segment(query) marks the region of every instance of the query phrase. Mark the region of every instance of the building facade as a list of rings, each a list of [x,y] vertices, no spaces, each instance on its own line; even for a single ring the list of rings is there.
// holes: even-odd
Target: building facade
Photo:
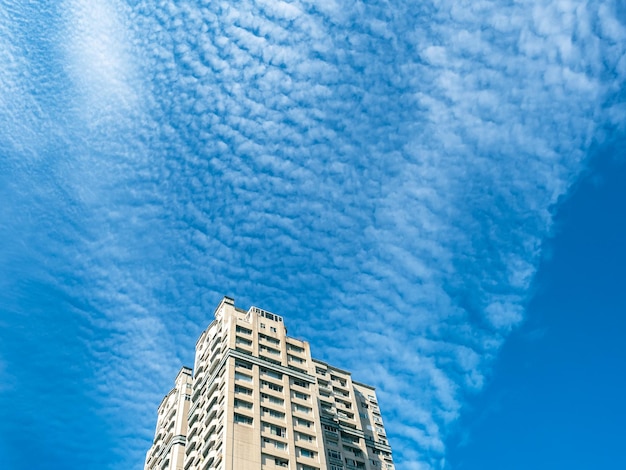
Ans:
[[[164,398],[158,408],[157,417],[157,422],[154,441],[147,454],[145,468],[156,469],[175,469],[184,468],[185,450],[187,440],[188,416],[191,401],[192,385],[192,370],[184,366],[179,372],[175,380],[175,386]]]
[[[312,358],[308,342],[288,336],[282,317],[256,307],[246,311],[235,307],[233,299],[225,297],[215,311],[215,319],[197,340],[193,377],[189,368],[181,369],[172,390],[159,406],[155,439],[146,457],[145,470],[258,470],[265,469],[320,470],[393,470],[394,466],[374,388],[352,380],[350,373]]]

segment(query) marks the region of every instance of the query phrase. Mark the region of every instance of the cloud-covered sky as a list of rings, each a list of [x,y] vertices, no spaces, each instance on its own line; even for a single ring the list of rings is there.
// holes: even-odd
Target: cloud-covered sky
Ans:
[[[194,344],[223,294],[235,296],[238,306],[256,305],[284,316],[291,334],[310,340],[315,356],[352,371],[356,379],[377,386],[398,469],[437,469],[446,467],[446,441],[468,398],[481,390],[508,335],[523,322],[545,240],[553,233],[553,215],[596,153],[624,132],[623,86],[626,73],[626,12],[620,2],[518,1],[351,2],[74,0],[0,3],[0,410],[0,459],[13,468],[32,468],[33,453],[53,468],[141,468],[152,434],[157,406],[181,364],[192,365]]]

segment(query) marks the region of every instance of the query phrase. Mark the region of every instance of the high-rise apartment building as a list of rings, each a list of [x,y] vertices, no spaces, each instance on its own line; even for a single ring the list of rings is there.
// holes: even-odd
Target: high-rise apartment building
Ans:
[[[146,468],[155,469],[184,469],[186,439],[188,427],[188,414],[191,402],[192,384],[192,370],[186,367],[182,367],[175,380],[175,387],[164,398],[158,408],[156,432],[153,446],[148,450],[146,461]]]
[[[215,311],[215,319],[197,340],[193,377],[190,369],[183,367],[176,378],[174,389],[165,397],[159,407],[155,438],[146,458],[145,470],[263,470],[267,469],[318,470],[393,470],[394,466],[374,388],[352,380],[350,373],[312,358],[308,342],[287,336],[282,317],[256,307],[245,311],[235,307],[233,299],[225,297]]]

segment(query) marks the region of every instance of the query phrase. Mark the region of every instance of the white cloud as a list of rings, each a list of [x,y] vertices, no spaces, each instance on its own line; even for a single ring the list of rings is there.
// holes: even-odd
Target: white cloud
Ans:
[[[72,81],[80,101],[74,105],[77,112],[83,113],[85,119],[92,121],[92,125],[110,125],[100,121],[139,108],[138,91],[132,88],[131,81],[136,78],[132,57],[130,51],[133,37],[122,19],[130,13],[124,3],[116,0],[93,2],[81,0],[66,0],[63,4],[66,14],[64,21],[65,30],[62,34],[66,57],[64,62],[67,74]],[[132,21],[127,17],[126,22]]]
[[[190,365],[196,336],[210,321],[215,301],[223,294],[235,294],[241,306],[252,303],[284,315],[291,331],[312,340],[314,354],[353,371],[357,379],[377,385],[399,468],[442,468],[445,464],[445,441],[450,424],[459,416],[466,395],[481,389],[491,362],[509,331],[520,323],[543,240],[551,232],[551,211],[578,176],[602,125],[624,121],[623,108],[604,108],[624,80],[624,26],[614,19],[615,3],[582,6],[572,2],[529,1],[508,5],[445,1],[435,4],[355,5],[260,2],[229,4],[178,2],[123,4],[113,0],[92,5],[78,0],[64,3],[69,42],[62,47],[71,94],[61,101],[72,105],[64,121],[51,124],[43,145],[31,142],[41,125],[31,103],[22,111],[11,101],[13,115],[31,113],[24,130],[11,139],[13,151],[37,154],[59,135],[65,157],[47,180],[34,171],[25,176],[17,162],[11,169],[18,181],[54,181],[62,196],[47,197],[42,189],[37,209],[62,216],[30,225],[33,246],[47,246],[43,256],[57,271],[79,277],[80,286],[56,285],[66,296],[82,298],[89,355],[96,372],[88,390],[105,410],[112,429],[140,428],[141,438],[124,458],[123,468],[138,467],[154,424],[154,411],[180,363]],[[30,69],[14,46],[1,57],[11,65],[8,82],[26,102],[32,98],[16,77]],[[48,244],[47,235],[54,227],[67,243]],[[16,206],[33,196],[8,193]],[[8,226],[20,227],[14,210]],[[55,106],[43,103],[44,116]]]

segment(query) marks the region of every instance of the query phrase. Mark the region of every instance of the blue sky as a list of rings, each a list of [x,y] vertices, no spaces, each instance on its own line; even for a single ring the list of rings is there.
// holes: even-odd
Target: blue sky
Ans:
[[[546,468],[596,468],[598,462],[619,463],[617,443],[623,416],[623,348],[622,253],[624,98],[626,13],[618,2],[403,2],[371,3],[247,1],[234,2],[70,0],[32,4],[0,1],[0,410],[0,459],[9,468],[33,468],[32,455],[46,468],[140,468],[154,428],[155,410],[181,364],[191,365],[195,341],[223,295],[233,295],[240,306],[256,305],[283,315],[293,335],[310,339],[315,356],[352,371],[358,380],[376,385],[399,469]]]
[[[620,450],[626,434],[622,424],[626,409],[622,396],[626,387],[626,378],[621,372],[626,355],[622,337],[626,328],[624,289],[626,278],[626,248],[622,242],[626,233],[626,224],[619,214],[626,199],[626,168],[622,151],[614,147],[594,161],[590,173],[578,183],[570,198],[560,206],[556,218],[557,234],[545,243],[544,256],[537,274],[536,291],[528,306],[526,323],[512,335],[502,349],[493,371],[492,379],[483,392],[470,401],[449,446],[452,469],[486,469],[566,468],[587,469],[604,467],[619,468],[626,466],[626,457]]]

